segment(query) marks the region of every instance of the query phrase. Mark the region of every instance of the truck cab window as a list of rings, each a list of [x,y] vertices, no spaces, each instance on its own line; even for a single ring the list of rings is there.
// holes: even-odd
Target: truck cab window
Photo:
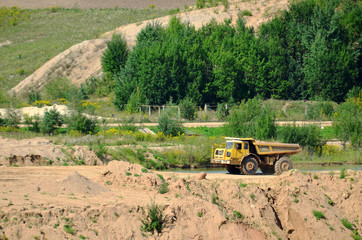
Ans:
[[[248,148],[248,143],[244,143],[244,149],[247,150]]]
[[[241,149],[242,147],[241,143],[235,143],[235,149]]]

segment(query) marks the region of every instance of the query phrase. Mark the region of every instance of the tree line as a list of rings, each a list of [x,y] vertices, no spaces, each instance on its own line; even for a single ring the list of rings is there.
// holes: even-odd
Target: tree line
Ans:
[[[197,30],[191,24],[182,22],[177,18],[172,18],[166,28],[156,22],[147,25],[138,35],[136,44],[131,51],[122,36],[117,35],[110,41],[102,59],[102,64],[105,75],[105,81],[112,82],[115,95],[115,105],[121,109],[128,105],[152,104],[159,105],[172,101],[178,103],[185,99],[190,99],[196,104],[237,103],[244,99],[250,99],[256,96],[288,100],[307,99],[343,101],[348,91],[355,87],[361,87],[361,48],[362,6],[359,1],[347,0],[305,0],[292,3],[287,11],[283,11],[280,15],[263,24],[257,32],[252,27],[248,27],[240,14],[236,25],[231,25],[231,18],[221,23],[212,21]]]

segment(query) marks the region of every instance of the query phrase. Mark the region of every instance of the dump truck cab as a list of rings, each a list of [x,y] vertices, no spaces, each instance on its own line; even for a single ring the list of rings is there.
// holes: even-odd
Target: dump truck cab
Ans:
[[[263,173],[272,173],[276,172],[279,174],[292,168],[291,160],[286,156],[298,153],[302,150],[298,144],[289,144],[270,142],[266,142],[256,141],[251,138],[230,138],[226,138],[225,148],[216,148],[213,146],[211,161],[211,163],[226,167],[229,173],[238,174],[245,174],[250,175],[255,174],[259,166]]]

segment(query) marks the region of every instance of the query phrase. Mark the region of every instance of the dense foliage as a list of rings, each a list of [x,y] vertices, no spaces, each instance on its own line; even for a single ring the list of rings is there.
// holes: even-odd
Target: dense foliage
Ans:
[[[230,116],[228,119],[228,123],[226,127],[226,133],[228,136],[243,137],[253,137],[257,139],[272,139],[275,135],[276,127],[275,122],[275,118],[274,114],[268,106],[264,106],[261,99],[254,98],[240,104],[241,105],[232,109]]]
[[[303,0],[291,4],[289,10],[283,12],[277,17],[261,26],[260,31],[256,34],[252,28],[246,27],[241,14],[235,26],[231,25],[231,18],[223,23],[210,22],[197,30],[188,23],[181,23],[179,19],[173,18],[167,28],[155,23],[147,25],[138,36],[136,45],[130,53],[124,66],[116,73],[115,103],[117,107],[123,108],[134,94],[141,95],[143,104],[164,104],[172,98],[177,103],[187,97],[197,104],[207,103],[214,104],[222,102],[239,102],[259,95],[265,98],[294,99],[312,99],[331,100],[339,102],[343,101],[347,92],[354,86],[361,86],[361,45],[362,7],[360,3],[352,0],[335,0],[329,1]]]
[[[44,112],[44,115],[40,124],[40,129],[42,133],[47,134],[54,134],[55,130],[62,125],[63,120],[60,114],[57,110],[53,109]]]

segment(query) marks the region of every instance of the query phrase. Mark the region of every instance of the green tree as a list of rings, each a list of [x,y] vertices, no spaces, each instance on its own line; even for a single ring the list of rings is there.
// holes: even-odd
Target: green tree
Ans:
[[[336,129],[336,133],[339,139],[340,139],[345,143],[349,141],[353,147],[360,148],[362,145],[362,106],[361,102],[362,96],[362,91],[361,89],[358,97],[347,99],[347,101],[341,104],[338,108],[333,123]]]
[[[189,120],[193,120],[195,118],[196,108],[195,104],[192,99],[187,97],[181,101],[179,105],[182,117]]]
[[[97,125],[97,120],[93,119],[91,119],[80,113],[75,113],[77,114],[73,114],[68,118],[66,120],[68,127],[67,126],[68,131],[73,130],[78,131],[84,134],[96,134],[99,130],[98,126]]]
[[[110,73],[111,77],[116,74],[120,72],[122,67],[125,65],[129,52],[126,41],[122,36],[121,34],[116,34],[112,36],[112,40],[108,42],[107,43],[107,49],[104,51],[101,62],[102,62],[102,66],[104,73]]]
[[[248,137],[253,137],[257,139],[270,139],[274,137],[276,129],[275,121],[275,117],[273,113],[269,107],[263,105],[263,101],[258,98],[254,98],[242,103],[237,107],[232,109],[230,116],[227,121],[226,130],[228,135],[247,138]]]
[[[50,111],[45,111],[43,116],[42,121],[40,124],[40,129],[42,133],[47,134],[54,134],[55,130],[62,125],[63,120],[59,112],[55,109],[51,109]]]

